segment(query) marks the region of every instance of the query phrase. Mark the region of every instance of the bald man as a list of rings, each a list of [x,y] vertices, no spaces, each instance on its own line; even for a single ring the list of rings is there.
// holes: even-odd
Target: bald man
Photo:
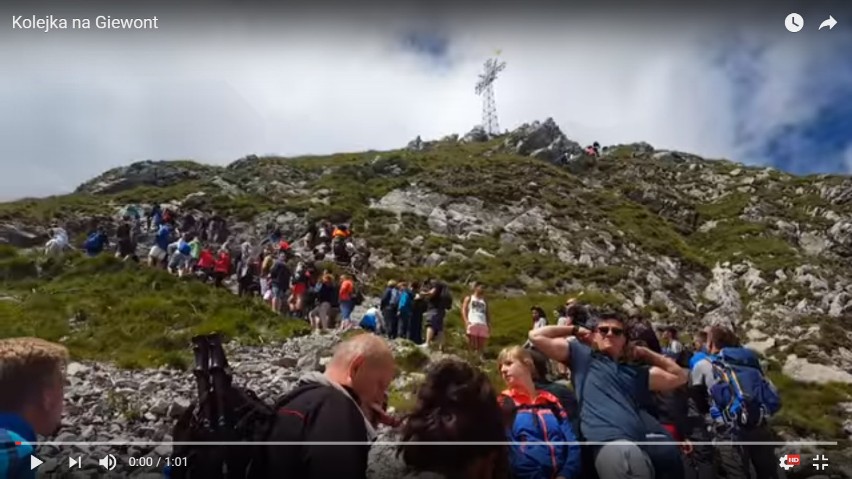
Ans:
[[[365,479],[370,445],[377,435],[371,422],[373,408],[380,407],[395,373],[395,365],[392,352],[385,340],[373,334],[364,333],[348,339],[338,345],[324,373],[311,373],[301,378],[294,390],[278,403],[278,415],[268,441],[307,443],[299,446],[269,445],[269,478],[294,477],[309,479],[344,478]],[[329,442],[355,443],[350,445],[324,445]]]

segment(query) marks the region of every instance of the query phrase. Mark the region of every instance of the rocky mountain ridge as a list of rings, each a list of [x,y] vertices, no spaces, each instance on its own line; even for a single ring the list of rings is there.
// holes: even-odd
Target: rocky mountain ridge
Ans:
[[[721,322],[742,329],[761,352],[773,353],[799,375],[852,383],[852,322],[852,267],[852,178],[836,176],[794,177],[769,168],[753,168],[638,144],[605,148],[601,158],[589,158],[550,121],[525,125],[503,137],[489,139],[476,130],[459,140],[452,137],[436,142],[412,142],[405,151],[319,158],[287,159],[248,157],[221,168],[189,162],[143,162],[111,170],[79,187],[76,194],[109,201],[111,195],[124,193],[138,202],[147,202],[143,191],[165,198],[172,189],[179,196],[167,198],[175,207],[224,209],[233,219],[232,231],[239,240],[257,238],[269,222],[281,225],[288,237],[300,237],[310,218],[354,221],[359,237],[370,243],[375,277],[424,266],[453,281],[467,280],[454,269],[465,269],[506,292],[535,289],[558,292],[598,288],[607,300],[632,311],[644,310],[659,321],[674,319],[706,324]],[[17,222],[0,226],[0,236],[30,244],[45,240],[37,231]],[[527,260],[508,268],[512,274],[501,275],[486,263],[499,263],[507,253]],[[835,369],[801,367],[804,357]],[[116,202],[112,210],[101,208],[101,215],[113,215],[128,202]],[[803,344],[810,340],[829,342],[833,347]]]
[[[646,314],[656,323],[674,323],[689,331],[716,322],[734,327],[752,347],[764,354],[771,369],[799,385],[831,389],[834,403],[820,409],[801,408],[790,421],[799,437],[827,433],[840,440],[852,436],[847,406],[852,398],[852,248],[852,177],[831,175],[799,177],[769,168],[760,168],[673,151],[659,150],[645,143],[604,147],[600,157],[590,157],[551,120],[524,125],[505,135],[490,137],[479,130],[430,142],[418,138],[400,150],[301,158],[245,157],[223,168],[190,162],[142,162],[109,171],[81,185],[74,194],[0,204],[0,241],[24,248],[43,245],[50,220],[58,220],[78,239],[95,220],[112,224],[127,206],[164,202],[184,211],[216,211],[228,218],[235,240],[257,240],[270,222],[281,226],[288,239],[303,236],[309,222],[323,219],[351,222],[357,238],[371,251],[368,275],[377,286],[389,278],[437,276],[459,287],[475,278],[508,302],[582,292],[588,301]],[[509,319],[493,342],[494,347],[522,338],[528,325],[526,316]],[[815,430],[809,416],[816,412],[836,418]]]

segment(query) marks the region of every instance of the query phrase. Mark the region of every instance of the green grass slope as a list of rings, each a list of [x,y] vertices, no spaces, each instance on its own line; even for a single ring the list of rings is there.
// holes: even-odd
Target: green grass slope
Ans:
[[[179,279],[163,271],[120,261],[107,255],[95,258],[76,256],[58,262],[3,249],[0,256],[0,337],[35,336],[67,344],[75,358],[113,360],[126,367],[167,366],[184,367],[189,356],[187,346],[192,335],[216,331],[249,343],[285,338],[306,331],[304,322],[278,317],[258,301],[244,299],[193,280]]]

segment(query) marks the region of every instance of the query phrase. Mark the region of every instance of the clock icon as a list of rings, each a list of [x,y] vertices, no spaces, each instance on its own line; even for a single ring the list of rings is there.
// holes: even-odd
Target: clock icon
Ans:
[[[785,21],[785,25],[788,31],[795,33],[800,31],[804,25],[804,19],[800,14],[796,13],[791,13],[786,17]]]

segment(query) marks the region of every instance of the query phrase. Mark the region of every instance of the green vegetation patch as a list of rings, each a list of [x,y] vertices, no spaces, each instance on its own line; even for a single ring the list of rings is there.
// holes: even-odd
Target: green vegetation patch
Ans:
[[[789,431],[800,437],[814,437],[820,440],[835,440],[846,437],[843,431],[843,424],[844,416],[838,405],[843,402],[852,401],[852,385],[834,384],[823,385],[817,384],[809,384],[805,387],[800,383],[775,371],[770,371],[769,376],[778,389],[782,400],[782,408],[772,421],[776,428]]]
[[[701,252],[712,263],[716,262],[750,260],[759,268],[765,271],[772,271],[782,268],[789,268],[799,263],[799,257],[796,251],[785,241],[770,234],[768,226],[764,224],[747,222],[736,219],[719,222],[716,227],[705,233],[696,233],[689,238],[689,243]]]
[[[189,339],[192,335],[217,331],[229,338],[238,338],[250,344],[261,340],[280,339],[307,331],[304,322],[283,318],[274,314],[261,302],[237,297],[191,279],[179,279],[163,271],[120,261],[105,255],[95,258],[71,257],[60,262],[20,256],[3,260],[0,269],[10,262],[15,262],[14,271],[29,273],[2,276],[2,292],[18,301],[0,301],[0,337],[36,336],[66,344],[76,358],[115,360],[123,367],[140,367],[166,365],[181,367],[187,364]],[[42,277],[31,276],[36,266],[42,270]]]

